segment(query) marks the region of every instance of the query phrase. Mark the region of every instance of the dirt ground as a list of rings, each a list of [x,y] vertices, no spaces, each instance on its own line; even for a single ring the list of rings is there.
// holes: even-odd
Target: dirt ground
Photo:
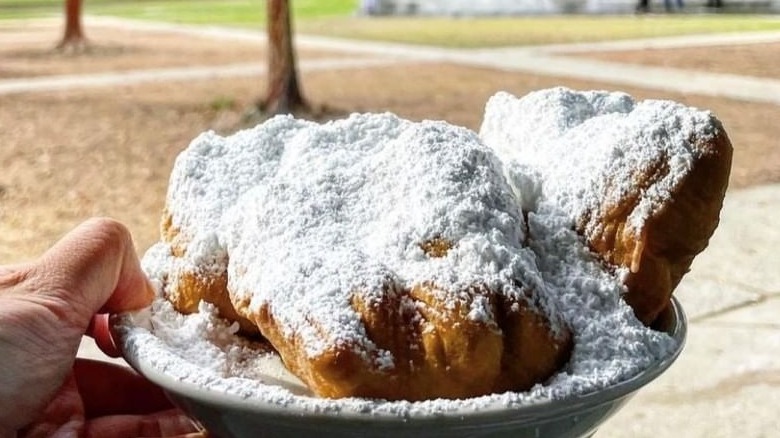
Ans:
[[[206,37],[190,37],[164,32],[141,31],[129,29],[116,29],[100,26],[92,26],[85,31],[90,44],[88,52],[76,54],[57,52],[54,48],[60,36],[56,27],[49,25],[33,25],[26,26],[0,25],[0,79],[9,78],[38,77],[48,75],[83,74],[151,68],[165,68],[195,66],[206,66],[248,63],[264,63],[266,58],[265,45],[259,42],[243,41],[232,41],[228,44],[223,40]],[[344,56],[337,53],[300,49],[298,56],[308,59]]]
[[[210,128],[226,134],[240,128],[244,112],[263,91],[263,78],[242,78],[172,82],[72,91],[0,95],[0,263],[17,262],[35,257],[74,225],[93,215],[111,215],[126,223],[133,233],[140,252],[157,240],[159,216],[163,207],[168,178],[175,156],[199,133]],[[412,119],[441,119],[478,129],[485,100],[499,89],[521,94],[544,87],[564,85],[580,89],[615,89],[611,84],[562,79],[443,64],[402,64],[388,67],[302,72],[303,91],[313,103],[344,111],[392,111]],[[780,181],[780,123],[780,106],[640,89],[623,89],[640,98],[668,98],[713,111],[722,119],[735,147],[731,188]],[[41,65],[56,65],[59,72],[78,72],[85,59],[111,69],[141,69],[176,59],[201,64],[237,61],[221,52],[219,44],[199,38],[168,37],[158,44],[152,37],[100,41],[122,49],[72,57],[40,54],[50,41],[39,38],[37,43],[27,42]],[[8,53],[17,53],[15,60],[25,59],[24,51],[7,48],[2,39],[8,36],[0,31],[0,71],[6,64]],[[329,54],[301,52],[299,58]],[[777,62],[775,51],[766,54]]]

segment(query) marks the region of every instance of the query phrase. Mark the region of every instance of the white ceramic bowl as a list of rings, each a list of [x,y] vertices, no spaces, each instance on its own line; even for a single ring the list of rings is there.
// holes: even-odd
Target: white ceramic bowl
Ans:
[[[673,299],[673,305],[659,326],[677,340],[677,349],[669,356],[656,362],[634,377],[591,393],[565,399],[510,408],[498,407],[471,412],[462,412],[432,416],[418,415],[405,416],[350,412],[311,412],[294,406],[282,406],[208,390],[194,384],[181,381],[160,371],[136,354],[142,346],[136,345],[132,336],[126,336],[130,319],[121,317],[114,319],[113,327],[126,359],[138,372],[164,389],[174,403],[203,425],[213,436],[224,438],[269,437],[380,437],[401,436],[424,437],[496,437],[571,438],[588,437],[594,434],[599,426],[617,411],[641,388],[662,374],[676,360],[683,347],[688,323],[679,302]]]

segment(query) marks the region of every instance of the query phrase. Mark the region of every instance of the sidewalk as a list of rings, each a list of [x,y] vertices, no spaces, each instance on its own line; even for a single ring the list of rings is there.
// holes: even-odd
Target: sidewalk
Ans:
[[[689,318],[688,339],[683,353],[669,371],[643,390],[621,411],[600,430],[596,437],[635,437],[639,438],[676,437],[739,437],[743,438],[774,437],[780,433],[780,317],[780,253],[780,230],[777,219],[780,208],[780,185],[771,185],[731,192],[727,194],[720,225],[708,248],[696,259],[690,272],[683,280],[675,294],[680,300]]]
[[[667,373],[642,391],[598,432],[599,438],[644,437],[774,437],[780,434],[780,336],[780,257],[774,249],[780,246],[780,233],[777,217],[780,212],[780,184],[731,191],[727,195],[720,225],[709,247],[696,261],[676,292],[688,315],[690,322],[688,342],[680,359]],[[762,79],[573,59],[562,54],[567,51],[624,49],[647,47],[679,47],[780,41],[780,33],[684,37],[603,44],[471,50],[459,50],[340,40],[303,36],[297,38],[298,44],[357,54],[371,54],[370,58],[344,59],[349,66],[362,67],[398,62],[443,61],[501,69],[608,81],[617,85],[634,85],[652,89],[677,91],[780,104],[780,80]],[[261,65],[233,65],[221,69],[201,68],[122,72],[84,77],[50,77],[26,84],[0,79],[0,93],[44,91],[59,87],[105,86],[124,83],[162,80],[175,81],[197,76],[208,77],[215,74],[254,75],[262,72]],[[263,39],[262,33],[242,30],[203,28],[92,17],[87,17],[88,25],[125,26],[192,34],[207,38]],[[87,339],[79,352],[85,357],[103,357]],[[302,68],[345,68],[346,64],[319,65],[313,64]]]

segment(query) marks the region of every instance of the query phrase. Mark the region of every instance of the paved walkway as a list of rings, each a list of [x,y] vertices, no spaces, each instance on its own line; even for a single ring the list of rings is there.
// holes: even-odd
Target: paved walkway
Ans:
[[[777,215],[780,210],[780,185],[770,185],[727,193],[720,225],[707,250],[698,257],[676,292],[690,319],[688,339],[682,355],[669,371],[635,397],[626,408],[604,426],[597,437],[693,437],[768,438],[780,436],[780,317],[780,268],[780,232]]]
[[[689,339],[682,356],[668,372],[642,391],[597,433],[597,437],[709,437],[772,437],[780,435],[780,314],[780,236],[777,217],[780,212],[780,185],[770,185],[742,190],[732,190],[727,195],[720,225],[707,250],[699,256],[676,292],[690,318]],[[372,56],[306,64],[302,68],[333,68],[366,67],[392,62],[444,61],[510,70],[605,81],[615,84],[719,96],[780,104],[780,81],[661,68],[644,67],[568,58],[561,53],[569,51],[612,50],[647,47],[681,47],[780,41],[780,32],[683,37],[595,44],[480,50],[458,50],[328,39],[300,35],[297,40],[300,45]],[[215,75],[255,75],[262,72],[261,66],[246,64],[219,68],[163,69],[82,76],[52,77],[32,81],[0,80],[0,93],[29,93],[67,87],[106,86],[126,82],[177,80]],[[262,33],[242,30],[195,27],[88,17],[88,24],[196,34],[202,37],[263,40]],[[90,357],[102,357],[89,340],[82,345],[81,354]]]

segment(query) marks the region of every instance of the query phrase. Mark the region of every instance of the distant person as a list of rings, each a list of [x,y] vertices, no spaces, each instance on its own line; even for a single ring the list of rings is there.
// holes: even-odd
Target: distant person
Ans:
[[[671,12],[675,9],[673,9],[672,0],[664,0],[664,2],[665,8],[667,12]],[[684,4],[683,0],[676,0],[677,9],[681,11],[684,7]],[[713,0],[709,0],[707,1],[711,1]]]
[[[649,12],[649,0],[639,0],[639,1],[636,8],[636,12],[639,13],[645,13]]]
[[[379,11],[377,0],[363,0],[362,2],[361,9],[364,15],[377,15]]]

